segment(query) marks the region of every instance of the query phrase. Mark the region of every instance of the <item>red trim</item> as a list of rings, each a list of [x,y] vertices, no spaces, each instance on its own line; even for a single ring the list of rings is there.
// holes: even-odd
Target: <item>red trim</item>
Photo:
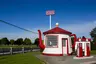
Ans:
[[[62,39],[62,55],[63,53],[63,37]]]
[[[46,48],[58,48],[58,35],[54,35],[50,34],[51,35],[46,35],[46,40],[45,38],[46,42],[45,45],[47,45],[47,36],[56,36],[57,38],[57,45],[54,47],[50,46],[46,46]]]
[[[92,41],[91,40],[90,38],[76,38],[78,39],[75,41],[79,41],[79,39],[81,39],[81,41],[86,41],[86,39],[88,39],[88,41]]]
[[[83,52],[82,54],[83,50],[82,47],[82,43],[79,43],[79,54],[80,56],[78,57],[83,57]]]
[[[45,32],[43,32],[44,35],[49,34],[70,34],[68,35],[72,34],[72,33],[61,28],[57,27],[54,28]]]
[[[42,53],[43,55],[52,56],[63,56],[63,54],[54,54]]]
[[[86,56],[90,56],[90,52],[89,43],[86,43],[86,52],[87,52]]]
[[[77,53],[78,51],[77,56],[78,57],[83,57],[83,54],[82,43],[78,43],[77,47],[78,45]]]

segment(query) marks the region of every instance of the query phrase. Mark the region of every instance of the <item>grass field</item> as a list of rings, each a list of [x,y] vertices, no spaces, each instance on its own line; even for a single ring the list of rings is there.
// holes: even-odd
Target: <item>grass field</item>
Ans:
[[[12,47],[13,48],[17,48],[28,47],[36,48],[38,46],[34,45],[0,45],[0,48],[8,48]]]
[[[21,54],[12,55],[0,56],[0,64],[43,64],[43,62],[38,59],[33,55],[36,54],[40,54],[40,52],[31,52],[27,53]]]
[[[43,62],[39,60],[39,59],[34,56],[41,53],[39,52],[30,52],[28,53],[20,54],[10,55],[0,56],[0,64],[43,64]],[[96,55],[96,50],[92,50],[91,53],[92,55]]]
[[[96,55],[96,50],[92,50],[91,53],[92,55]]]

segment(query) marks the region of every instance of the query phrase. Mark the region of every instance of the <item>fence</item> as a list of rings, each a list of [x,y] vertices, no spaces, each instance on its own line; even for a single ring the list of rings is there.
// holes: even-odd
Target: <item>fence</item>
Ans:
[[[25,47],[19,48],[15,48],[9,47],[11,48],[0,48],[0,55],[4,55],[11,54],[12,55],[13,54],[20,53],[24,53],[34,51],[40,51],[40,49],[38,48],[29,48]]]

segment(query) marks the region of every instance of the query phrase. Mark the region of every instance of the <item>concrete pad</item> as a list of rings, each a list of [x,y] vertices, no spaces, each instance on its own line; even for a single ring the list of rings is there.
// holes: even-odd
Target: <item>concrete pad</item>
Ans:
[[[87,57],[73,57],[73,59],[86,59],[93,58],[95,56],[91,56]]]
[[[92,58],[92,56],[88,59],[83,59],[77,60],[72,58],[76,56],[50,56],[40,55],[36,55],[37,57],[38,58],[42,60],[42,59],[46,62],[48,62],[45,64],[91,64],[89,63],[94,64],[95,64],[96,60],[96,55],[92,55],[95,57]]]
[[[81,64],[96,64],[96,61],[92,61],[88,62],[80,63]]]

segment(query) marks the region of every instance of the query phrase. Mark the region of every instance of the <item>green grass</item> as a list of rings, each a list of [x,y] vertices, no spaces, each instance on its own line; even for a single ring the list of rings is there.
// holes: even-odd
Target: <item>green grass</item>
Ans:
[[[92,50],[91,53],[92,55],[96,55],[96,50]]]
[[[17,48],[28,47],[36,48],[38,46],[34,45],[0,45],[0,48],[8,48],[12,47],[13,48]]]
[[[18,54],[14,55],[0,56],[0,64],[43,64],[43,62],[38,59],[33,55],[38,54],[40,54],[40,52],[28,52],[30,53]]]
[[[20,54],[10,55],[0,56],[0,64],[42,64],[44,63],[37,58],[34,56],[40,54],[40,52],[30,52],[28,53]],[[95,54],[96,56],[96,50],[92,50],[91,53],[91,54]]]

